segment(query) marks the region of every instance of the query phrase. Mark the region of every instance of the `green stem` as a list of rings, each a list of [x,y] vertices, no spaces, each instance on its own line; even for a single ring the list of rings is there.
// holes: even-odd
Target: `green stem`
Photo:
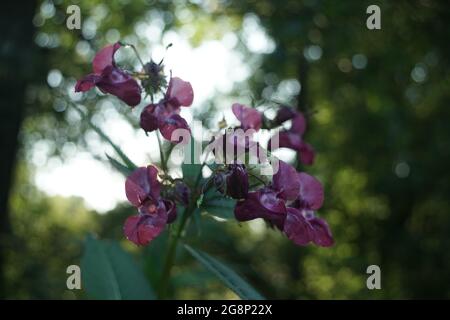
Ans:
[[[190,216],[191,216],[195,209],[196,200],[192,198],[188,207],[186,207],[178,228],[174,236],[170,238],[168,248],[166,259],[164,264],[163,271],[160,281],[159,290],[159,298],[164,300],[167,296],[167,291],[170,279],[171,271],[174,264],[178,242],[181,237],[187,222]]]
[[[157,137],[159,147],[160,157],[161,164],[161,168],[165,173],[167,170],[167,162],[164,156],[164,152],[162,142],[158,131],[155,132]]]
[[[176,251],[178,243],[181,237],[187,222],[194,212],[197,207],[197,201],[200,195],[197,193],[199,183],[201,182],[202,174],[202,170],[200,170],[199,174],[196,179],[191,198],[188,205],[185,209],[177,230],[174,236],[170,238],[169,242],[168,249],[165,261],[163,268],[163,272],[160,280],[159,287],[159,298],[164,300],[167,296],[167,290],[169,285],[171,272],[173,266],[175,261]],[[205,161],[202,165],[202,169],[206,164]],[[160,141],[158,135],[158,141]]]

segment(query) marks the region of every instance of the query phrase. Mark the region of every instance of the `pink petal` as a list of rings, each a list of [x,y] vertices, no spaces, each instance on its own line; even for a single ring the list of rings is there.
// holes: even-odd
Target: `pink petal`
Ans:
[[[279,165],[278,171],[273,177],[273,186],[276,190],[280,191],[279,196],[286,200],[295,200],[299,196],[300,190],[300,180],[296,170],[290,165],[280,160]]]
[[[160,132],[165,139],[170,141],[174,143],[178,143],[182,141],[184,137],[190,134],[190,130],[186,120],[177,114],[172,114],[171,116],[162,120],[159,125]],[[174,131],[178,129],[187,131],[182,135],[177,135],[178,139],[173,135]]]
[[[282,131],[277,133],[273,136],[269,142],[269,146],[270,150],[275,150],[276,148],[275,149],[274,138],[275,140],[278,136],[278,148],[287,148],[292,149],[298,152],[300,149],[302,145],[302,139],[301,135],[297,133],[293,133],[289,131]]]
[[[75,86],[75,92],[83,92],[87,91],[91,89],[99,82],[101,78],[99,75],[94,74],[90,74],[81,79],[79,80],[78,80]]]
[[[253,129],[257,131],[261,128],[262,124],[262,116],[260,112],[253,108],[248,107],[241,104],[236,103],[232,105],[232,110],[237,119],[241,122],[241,125],[244,130]]]
[[[293,208],[287,208],[287,214],[283,230],[289,239],[298,245],[304,246],[310,243],[313,239],[313,230],[311,226],[300,210]]]
[[[135,79],[130,75],[124,71],[118,68],[111,66],[107,66],[102,72],[100,81],[97,82],[97,86],[104,92],[106,92],[116,96],[130,106],[135,106],[140,103],[141,99],[141,88]]]
[[[157,209],[153,214],[142,214],[130,216],[125,222],[124,227],[124,233],[127,239],[131,241],[137,245],[146,245],[159,235],[163,230],[167,222],[167,214],[164,207]]]
[[[114,43],[116,44],[106,46],[98,52],[97,53],[94,58],[92,64],[94,73],[97,74],[101,74],[106,67],[111,66],[115,66],[114,57],[114,53],[121,47],[120,43]]]
[[[193,90],[191,84],[177,77],[174,77],[170,80],[166,95],[166,99],[172,103],[174,103],[180,106],[189,106],[192,104],[194,96]]]
[[[333,245],[334,241],[332,236],[331,231],[327,223],[324,219],[318,218],[314,218],[310,219],[309,222],[313,230],[313,242],[317,245],[324,247],[329,247]]]
[[[128,200],[136,207],[138,207],[142,205],[146,199],[150,197],[155,200],[159,198],[160,194],[160,184],[157,178],[157,168],[153,166],[146,167],[142,167],[138,168],[129,175],[126,180],[125,187],[126,195]]]
[[[308,209],[315,210],[319,209],[322,205],[324,200],[324,191],[321,183],[314,177],[302,172],[298,174],[300,182],[300,193],[299,198],[300,202],[304,204]]]

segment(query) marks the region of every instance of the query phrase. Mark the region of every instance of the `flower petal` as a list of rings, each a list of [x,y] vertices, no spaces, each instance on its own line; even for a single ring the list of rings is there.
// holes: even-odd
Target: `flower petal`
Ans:
[[[286,207],[284,201],[276,197],[276,193],[266,187],[257,191],[248,193],[247,199],[237,202],[234,212],[235,216],[238,221],[246,221],[258,218],[262,218],[272,223],[281,229],[282,229],[286,215]]]
[[[139,85],[135,79],[130,75],[124,71],[118,68],[112,66],[108,66],[103,70],[100,81],[97,82],[97,86],[104,92],[114,95],[123,101],[130,106],[135,106],[140,103],[141,99],[141,89]]]
[[[278,196],[286,200],[294,200],[299,197],[300,189],[300,180],[297,172],[294,167],[280,160],[279,163],[279,167],[277,173],[273,177],[273,187],[280,192]]]
[[[287,208],[287,214],[286,219],[284,225],[283,231],[291,241],[298,245],[305,246],[313,240],[313,230],[311,226],[300,210],[293,208]]]
[[[286,121],[292,119],[296,116],[297,112],[292,108],[287,106],[281,106],[278,110],[276,116],[274,120],[275,125],[280,125]]]
[[[167,222],[167,214],[164,207],[157,209],[153,214],[140,214],[131,216],[126,219],[124,226],[124,233],[127,239],[131,241],[137,245],[146,245],[159,235],[163,230]]]
[[[310,225],[313,230],[313,239],[312,239],[315,244],[324,247],[329,247],[333,245],[334,244],[334,240],[332,236],[331,231],[326,221],[323,219],[315,217],[309,220]]]
[[[310,144],[303,142],[302,141],[300,149],[299,150],[300,159],[303,164],[309,165],[313,164],[315,157],[315,152],[313,148]]]
[[[288,148],[297,151],[298,153],[302,145],[302,138],[300,134],[294,133],[287,131],[282,131],[277,133],[270,139],[268,146],[269,150],[275,150],[276,148],[275,139],[278,139],[278,148]]]
[[[189,106],[192,104],[194,96],[193,90],[191,84],[177,77],[174,77],[170,80],[166,95],[166,99],[172,104],[179,106]]]
[[[158,115],[159,105],[150,104],[143,109],[140,116],[140,124],[141,128],[145,130],[147,132],[151,132],[157,129],[158,129],[158,122],[159,124]]]
[[[176,205],[173,201],[164,199],[163,202],[167,212],[167,223],[169,224],[175,221],[177,217],[177,209]]]
[[[295,117],[292,120],[292,124],[290,129],[288,131],[302,135],[303,135],[306,129],[306,120],[302,113],[297,113]]]
[[[248,175],[243,165],[239,165],[229,165],[230,171],[226,179],[227,185],[226,192],[227,190],[227,195],[233,198],[238,199],[242,199],[247,197],[248,193],[249,184],[248,179]]]
[[[177,114],[173,114],[167,118],[161,120],[159,126],[162,135],[165,139],[170,141],[174,143],[178,143],[182,141],[183,140],[181,136],[177,135],[179,137],[178,140],[174,137],[173,136],[173,132],[178,129],[182,129],[186,130],[190,132],[189,126],[184,118]]]
[[[99,82],[101,78],[99,75],[94,74],[90,74],[81,79],[79,80],[78,80],[75,86],[75,92],[83,92],[87,91],[91,89]]]
[[[125,188],[127,199],[136,207],[140,207],[144,203],[146,199],[151,198],[155,200],[159,199],[160,193],[160,184],[157,179],[157,175],[158,171],[156,167],[152,166],[146,167],[141,167],[132,172],[126,179]]]
[[[261,128],[262,124],[262,116],[260,112],[253,108],[248,107],[241,104],[236,103],[232,105],[232,110],[237,119],[241,122],[241,125],[244,130],[253,129],[257,131]]]
[[[120,43],[116,43],[112,45],[109,45],[98,51],[93,60],[92,64],[94,73],[97,74],[101,74],[106,67],[111,66],[115,66],[114,57],[114,53],[121,47]]]
[[[319,209],[322,205],[324,200],[324,191],[321,183],[314,177],[302,172],[298,174],[300,182],[300,191],[299,198],[301,206],[311,210],[315,210]]]

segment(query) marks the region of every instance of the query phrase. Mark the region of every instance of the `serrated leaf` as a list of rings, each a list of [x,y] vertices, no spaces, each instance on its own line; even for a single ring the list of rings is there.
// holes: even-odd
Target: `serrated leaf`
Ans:
[[[218,277],[225,285],[233,291],[241,298],[247,300],[264,300],[265,298],[260,294],[249,284],[245,280],[229,267],[223,263],[207,254],[199,250],[194,249],[186,244],[185,246],[186,250],[196,259],[208,270]]]
[[[106,156],[113,167],[116,169],[126,177],[128,177],[133,171],[133,169],[129,168],[126,166],[120,163],[120,162],[106,154]]]
[[[96,299],[119,300],[135,299],[146,300],[155,299],[155,295],[141,270],[135,264],[131,256],[127,253],[115,242],[108,242],[97,240],[90,236],[86,240],[84,253],[81,263],[82,285],[89,296]]]

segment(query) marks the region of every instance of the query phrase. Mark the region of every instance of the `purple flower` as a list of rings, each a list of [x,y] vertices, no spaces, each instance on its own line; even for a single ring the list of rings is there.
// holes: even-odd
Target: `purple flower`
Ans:
[[[135,106],[141,102],[141,88],[135,79],[129,74],[115,65],[114,54],[121,46],[119,42],[114,44],[107,46],[99,51],[94,58],[92,63],[93,69],[93,73],[86,76],[80,80],[77,81],[75,88],[75,92],[84,92],[89,90],[96,86],[103,92],[113,94],[130,106]]]
[[[325,220],[315,217],[313,212],[322,206],[324,198],[323,188],[319,181],[315,178],[305,173],[298,173],[292,166],[280,161],[279,170],[273,177],[271,185],[249,193],[246,199],[238,202],[235,208],[235,216],[237,220],[242,221],[252,220],[258,218],[262,218],[274,225],[286,234],[288,238],[298,245],[306,245],[311,242],[324,247],[333,245],[334,242],[329,228]]]
[[[181,106],[190,106],[193,101],[193,90],[191,84],[176,77],[170,79],[169,85],[164,98],[156,104],[150,104],[144,108],[141,114],[140,121],[140,125],[147,133],[159,129],[164,138],[170,141],[177,143],[181,141],[171,137],[173,133],[176,129],[182,129],[189,130],[189,126],[186,121],[179,114]]]
[[[253,129],[257,131],[261,128],[262,124],[262,114],[258,111],[256,109],[245,106],[241,104],[236,103],[232,105],[232,110],[237,119],[241,122],[241,126],[243,130]]]
[[[229,171],[226,177],[226,191],[227,195],[233,198],[238,199],[243,199],[247,197],[248,193],[249,186],[248,175],[246,171],[244,166],[239,164],[233,164],[229,166]]]
[[[292,119],[292,124],[290,129],[281,131],[282,132],[277,133],[278,137],[278,147],[282,147],[292,149],[296,151],[302,163],[310,165],[314,162],[315,154],[314,150],[311,145],[303,141],[303,135],[306,129],[306,121],[302,113],[296,112],[292,116],[292,111],[286,111],[286,107],[279,109],[276,119],[278,118],[282,120],[287,118],[287,120]],[[274,149],[272,142],[274,138],[273,136],[270,142],[269,140],[269,149]]]
[[[174,202],[167,199],[163,199],[160,195],[161,188],[160,183],[157,179],[157,168],[152,166],[138,168],[129,175],[126,181],[125,186],[126,195],[131,204],[138,209],[138,214],[131,216],[125,221],[124,228],[124,233],[127,238],[137,245],[146,245],[162,232],[166,224],[171,223],[175,220],[177,215],[176,210],[176,206]]]

